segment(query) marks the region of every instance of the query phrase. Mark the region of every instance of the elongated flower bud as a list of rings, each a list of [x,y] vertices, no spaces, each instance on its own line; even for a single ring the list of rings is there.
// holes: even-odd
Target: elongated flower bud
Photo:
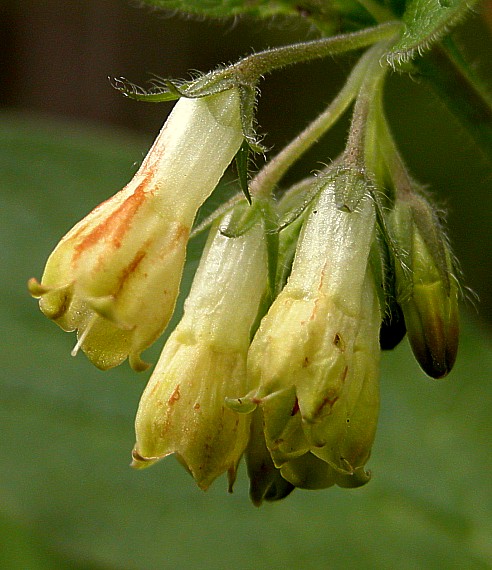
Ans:
[[[267,282],[266,244],[262,222],[258,222],[244,234],[235,238],[226,237],[216,229],[212,232],[195,277],[191,291],[185,303],[184,316],[167,341],[155,370],[142,396],[136,418],[136,443],[133,454],[135,467],[143,467],[172,453],[176,454],[191,473],[200,487],[206,489],[216,477],[227,470],[232,486],[239,460],[248,442],[250,417],[237,414],[226,406],[225,398],[248,391],[246,361],[251,332]]]
[[[459,331],[459,320],[458,305],[459,287],[454,271],[451,251],[433,209],[424,198],[416,194],[408,194],[397,201],[389,217],[390,224],[395,240],[401,252],[401,262],[396,264],[397,297],[404,315],[408,336],[414,355],[424,371],[433,378],[441,378],[449,373],[455,361],[458,347]]]
[[[66,331],[78,330],[78,340],[75,353],[80,347],[97,367],[105,369],[118,365],[129,356],[132,367],[139,369],[145,366],[140,359],[140,353],[157,339],[166,326],[173,312],[181,278],[189,232],[198,208],[211,193],[239,148],[242,140],[238,93],[234,89],[200,99],[181,99],[176,105],[137,173],[125,188],[97,207],[62,239],[49,258],[40,284],[33,279],[28,283],[32,295],[40,298],[40,309]]]

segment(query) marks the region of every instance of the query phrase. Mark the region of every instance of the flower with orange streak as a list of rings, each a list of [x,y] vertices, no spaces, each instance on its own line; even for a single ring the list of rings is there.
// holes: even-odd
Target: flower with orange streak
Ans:
[[[267,251],[263,223],[259,221],[239,237],[225,237],[217,226],[212,231],[194,279],[191,291],[185,302],[183,318],[167,340],[158,363],[141,398],[136,418],[136,443],[133,452],[133,466],[139,468],[146,467],[173,453],[192,475],[201,488],[206,489],[221,473],[228,472],[230,488],[234,481],[238,464],[249,439],[250,416],[236,413],[226,405],[226,398],[248,391],[246,363],[251,334],[267,284]]]
[[[65,235],[49,257],[41,282],[31,279],[29,283],[30,294],[40,298],[40,309],[66,331],[78,331],[78,340],[73,352],[82,349],[98,368],[107,369],[118,365],[128,357],[134,370],[147,367],[139,355],[160,336],[172,315],[179,289],[189,234],[198,208],[212,192],[243,141],[237,91],[233,89],[218,94],[197,99],[182,99],[177,103],[137,173],[127,186],[96,208]]]

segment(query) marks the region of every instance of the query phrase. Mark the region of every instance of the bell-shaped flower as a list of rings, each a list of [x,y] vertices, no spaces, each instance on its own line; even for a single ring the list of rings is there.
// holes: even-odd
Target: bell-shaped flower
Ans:
[[[248,366],[251,382],[256,388],[235,407],[248,412],[252,404],[258,404],[264,413],[265,439],[275,465],[279,468],[303,457],[296,465],[318,464],[318,460],[305,457],[309,453],[330,465],[331,469],[321,477],[327,485],[337,482],[337,474],[353,477],[368,458],[377,419],[378,395],[379,330],[381,319],[374,283],[368,262],[375,231],[375,206],[369,193],[358,190],[360,196],[348,207],[343,195],[354,180],[353,172],[341,171],[330,177],[312,206],[300,236],[291,274],[285,287],[273,303],[254,337],[248,356]],[[371,409],[365,416],[357,411],[365,397],[371,401]],[[288,474],[295,464],[291,463],[282,476],[295,484],[295,477]],[[367,420],[367,432],[359,426],[359,416],[361,425]],[[354,430],[347,427],[356,418]],[[370,331],[370,339],[363,338]]]
[[[198,208],[211,193],[238,150],[243,139],[240,116],[238,91],[231,90],[198,99],[180,99],[176,105],[138,171],[126,187],[96,208],[64,237],[49,257],[41,282],[31,279],[29,286],[32,295],[40,298],[40,309],[66,331],[78,330],[78,340],[74,352],[81,348],[95,365],[104,370],[119,364],[128,357],[133,369],[145,368],[139,354],[154,342],[163,331],[173,312],[180,283],[189,233]]]
[[[408,336],[414,355],[422,368],[430,377],[439,378],[446,376],[454,365],[458,349],[459,335],[459,312],[458,308],[459,284],[450,247],[432,206],[422,196],[412,193],[406,193],[398,199],[389,217],[389,224],[399,251],[399,259],[395,260],[395,273],[397,289],[397,300],[403,311]]]
[[[190,472],[200,487],[206,489],[221,473],[228,472],[230,485],[234,482],[237,465],[248,442],[250,417],[237,414],[226,406],[225,399],[248,391],[246,363],[251,334],[267,284],[267,263],[266,242],[262,220],[258,221],[244,233],[237,237],[226,237],[216,226],[210,236],[184,307],[184,316],[169,338],[141,399],[136,418],[136,443],[133,453],[134,467],[144,467],[170,454],[175,454]]]
[[[307,421],[303,418],[295,385],[261,398],[254,396],[253,401],[258,403],[264,416],[264,426],[267,445],[282,478],[297,487],[311,489],[327,488],[335,484],[344,487],[355,487],[365,484],[371,476],[363,469],[369,458],[376,430],[379,410],[379,329],[381,317],[379,303],[371,270],[368,269],[362,292],[360,323],[353,345],[351,357],[347,361],[347,369],[339,393],[330,404],[330,412],[315,421]],[[248,402],[242,402],[243,406],[247,406]]]

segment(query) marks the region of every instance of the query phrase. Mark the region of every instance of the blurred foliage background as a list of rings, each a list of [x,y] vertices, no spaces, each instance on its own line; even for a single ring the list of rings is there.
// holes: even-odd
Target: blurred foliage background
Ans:
[[[315,37],[310,27],[283,21],[260,24],[251,21],[205,22],[163,14],[124,0],[65,2],[58,0],[4,0],[0,2],[0,33],[5,43],[0,55],[0,143],[1,347],[4,365],[1,376],[0,567],[16,570],[56,569],[255,568],[402,568],[492,568],[491,411],[492,344],[489,336],[492,319],[491,242],[491,164],[433,95],[406,77],[393,76],[388,84],[387,110],[401,148],[416,177],[435,191],[438,202],[449,209],[450,236],[470,284],[483,301],[464,318],[463,339],[456,368],[445,382],[428,381],[410,357],[406,343],[383,358],[381,422],[370,465],[374,479],[360,490],[297,491],[282,503],[255,508],[248,503],[244,468],[230,497],[223,479],[204,495],[171,457],[143,473],[128,469],[133,441],[133,416],[148,373],[134,375],[126,365],[105,374],[91,367],[84,357],[70,358],[73,336],[64,334],[42,317],[24,285],[30,276],[40,277],[47,256],[62,235],[94,206],[124,185],[130,178],[164,120],[171,106],[131,102],[112,90],[106,76],[124,76],[137,83],[145,83],[152,74],[184,78],[190,69],[206,70],[257,49]],[[267,145],[278,150],[334,97],[354,59],[353,55],[278,72],[262,83],[258,120]],[[487,24],[491,2],[458,31],[472,59],[492,85],[491,28]],[[292,172],[290,181],[317,167],[343,148],[347,118]],[[185,287],[189,284],[201,244],[193,243]],[[161,342],[146,355],[155,362]]]

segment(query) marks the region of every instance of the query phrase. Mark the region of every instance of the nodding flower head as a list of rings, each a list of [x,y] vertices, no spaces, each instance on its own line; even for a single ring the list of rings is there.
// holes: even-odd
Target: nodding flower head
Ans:
[[[267,287],[267,262],[266,243],[262,221],[258,222],[238,237],[225,237],[217,226],[212,232],[204,252],[189,295],[185,302],[183,318],[170,336],[141,399],[136,418],[136,443],[133,453],[134,467],[144,467],[170,454],[175,454],[193,476],[199,486],[205,489],[222,473],[228,472],[230,487],[234,482],[237,466],[249,439],[250,418],[236,413],[226,406],[225,398],[248,391],[246,362],[251,330],[256,319],[262,297]]]
[[[243,141],[237,90],[232,90],[199,99],[181,99],[177,103],[137,173],[127,186],[96,208],[65,235],[49,257],[41,282],[31,279],[28,285],[32,295],[40,298],[40,309],[66,331],[78,330],[78,339],[74,352],[81,348],[95,365],[104,370],[118,365],[128,357],[134,369],[146,368],[139,354],[154,342],[163,331],[172,315],[180,284],[189,232],[198,208],[211,193]]]
[[[282,477],[293,485],[311,488],[334,485],[357,486],[368,480],[363,468],[369,456],[377,422],[379,398],[378,381],[380,311],[373,277],[368,261],[375,230],[375,208],[369,193],[361,193],[356,206],[346,207],[343,193],[351,183],[358,184],[350,172],[342,172],[330,177],[312,206],[300,235],[291,274],[284,288],[272,304],[253,339],[248,356],[248,367],[251,384],[255,387],[246,398],[229,402],[238,411],[249,412],[258,405],[263,412],[265,441],[275,466],[280,469]]]

